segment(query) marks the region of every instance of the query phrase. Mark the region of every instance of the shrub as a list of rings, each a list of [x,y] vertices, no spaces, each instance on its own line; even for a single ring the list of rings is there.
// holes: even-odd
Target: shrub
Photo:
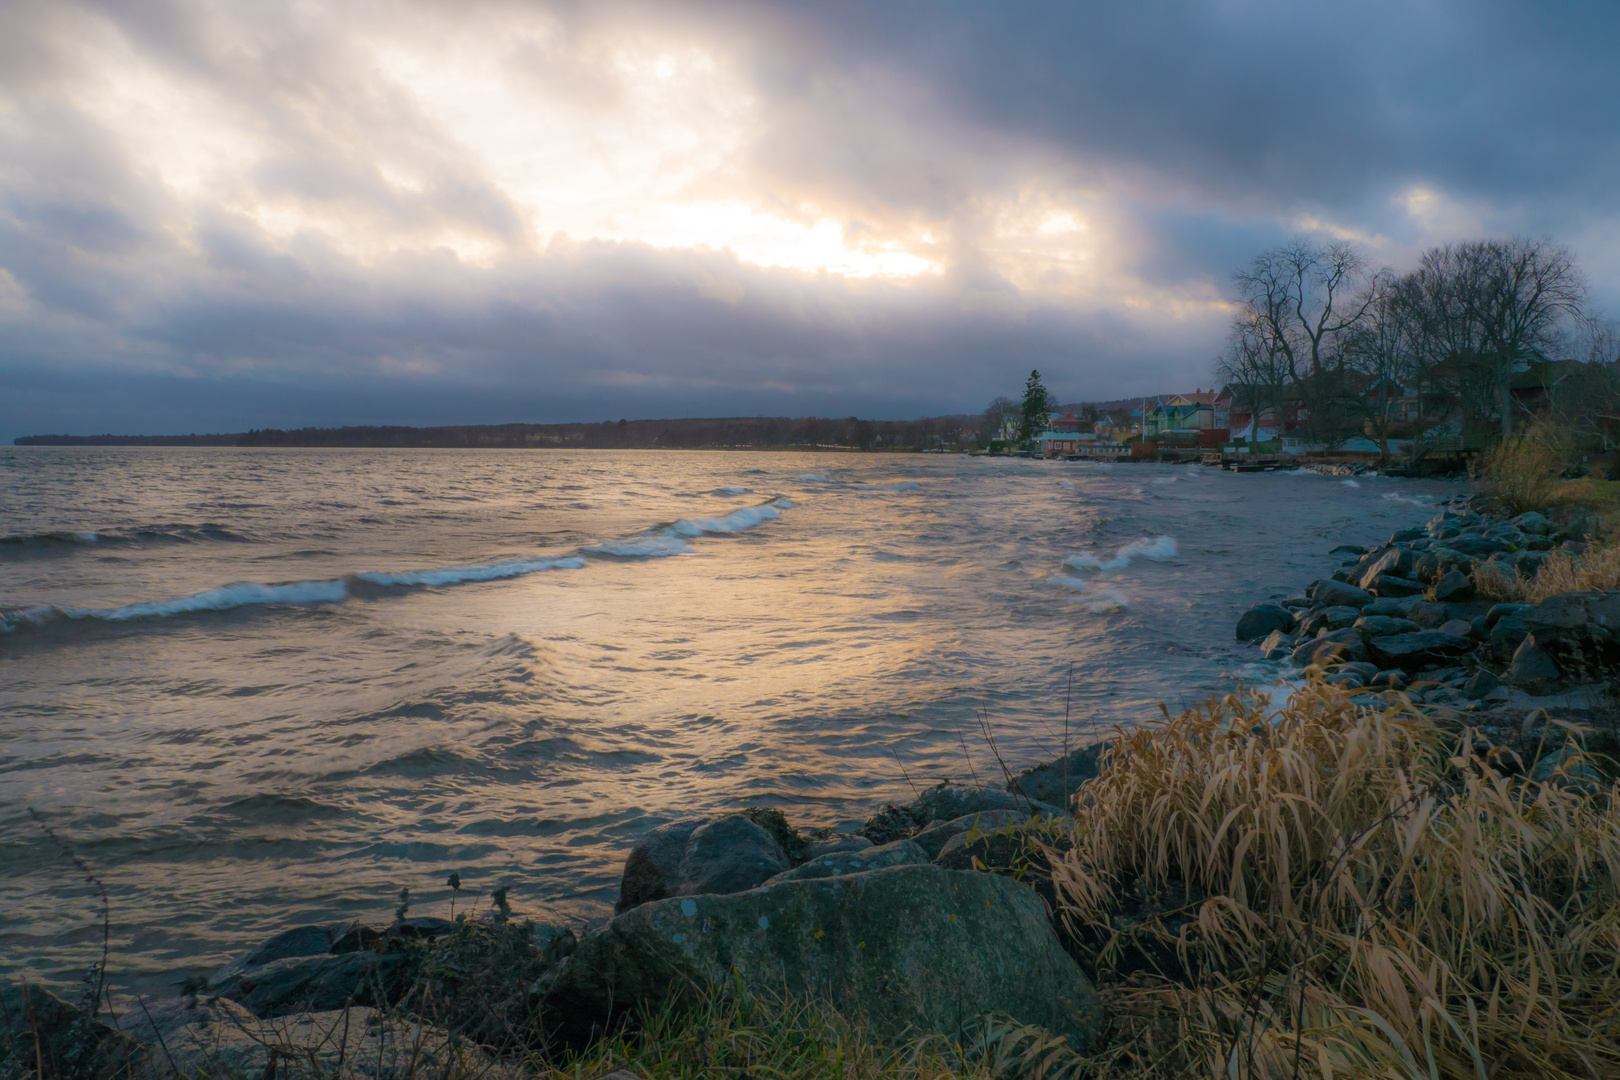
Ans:
[[[1474,573],[1476,589],[1482,598],[1503,602],[1537,602],[1563,592],[1620,589],[1620,546],[1595,547],[1580,555],[1557,552],[1551,555],[1531,579],[1523,579],[1511,570],[1494,563],[1483,563]]]
[[[1403,703],[1382,711],[1353,704],[1348,693],[1316,682],[1275,711],[1264,695],[1233,695],[1148,727],[1118,733],[1076,814],[1073,848],[1053,864],[1065,924],[1092,956],[1114,1018],[1117,1061],[1110,1075],[1538,1077],[1615,1076],[1620,1068],[1620,817],[1612,797],[1519,780],[1509,760],[1456,753],[1453,740]]]
[[[1504,439],[1496,448],[1477,459],[1470,469],[1483,494],[1496,501],[1503,510],[1512,515],[1549,508],[1557,500],[1561,475],[1569,456],[1565,438],[1551,428],[1539,425],[1523,436]]]

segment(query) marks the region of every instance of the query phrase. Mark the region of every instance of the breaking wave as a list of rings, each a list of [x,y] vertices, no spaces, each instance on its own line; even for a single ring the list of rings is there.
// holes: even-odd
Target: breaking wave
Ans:
[[[778,519],[780,515],[778,507],[791,508],[783,499],[772,503],[741,508],[721,517],[688,519],[679,519],[669,527],[669,533],[674,536],[695,537],[705,534],[725,534],[741,532],[768,521]]]
[[[104,529],[98,532],[62,530],[0,536],[0,557],[70,551],[77,549],[214,542],[251,543],[252,538],[214,523],[191,524],[175,523]]]
[[[1092,570],[1106,572],[1121,569],[1128,566],[1138,557],[1158,561],[1165,561],[1178,556],[1177,542],[1170,535],[1131,541],[1118,550],[1113,557],[1105,560],[1092,553],[1078,553],[1065,560],[1064,565],[1077,570]]]
[[[1411,496],[1399,493],[1385,493],[1379,497],[1387,501],[1419,507],[1431,507],[1434,503],[1433,496],[1423,495]]]
[[[690,553],[694,549],[680,537],[666,534],[645,537],[637,539],[588,545],[582,549],[587,552],[625,558],[656,558]]]
[[[515,559],[483,564],[477,564],[408,572],[365,572],[354,575],[352,579],[382,586],[439,586],[504,579],[549,570],[582,568],[586,561],[576,556],[529,559]]]

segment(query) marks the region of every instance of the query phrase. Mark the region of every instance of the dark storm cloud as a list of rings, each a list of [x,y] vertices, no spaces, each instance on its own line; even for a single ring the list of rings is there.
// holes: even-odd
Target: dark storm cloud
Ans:
[[[337,422],[461,422],[747,412],[907,415],[975,409],[1039,365],[1065,398],[1102,398],[1204,383],[1223,325],[1216,298],[1232,266],[1300,230],[1363,238],[1375,258],[1398,262],[1460,230],[1544,231],[1575,245],[1601,303],[1620,303],[1620,200],[1612,183],[1620,161],[1620,10],[1609,4],[1382,3],[1338,5],[1152,0],[1137,4],[481,5],[347,6],[297,18],[289,8],[149,0],[102,7],[16,3],[0,12],[0,434],[221,429]],[[839,219],[846,238],[904,241],[942,265],[938,276],[863,280],[752,265],[725,251],[537,236],[523,201],[463,144],[464,131],[378,71],[372,50],[432,43],[481,18],[490,65],[544,98],[606,116],[631,106],[616,50],[621,40],[707,48],[742,79],[755,117],[735,158],[703,183],[786,220]],[[175,126],[152,137],[183,142],[192,108],[208,102],[207,123],[254,146],[234,171],[204,173],[202,196],[178,189],[105,113],[106,95],[158,71],[174,85]],[[1030,223],[1010,242],[1007,219],[1075,212],[1095,250],[1083,264],[1044,258]],[[246,208],[274,204],[316,223],[273,232]],[[471,260],[434,245],[446,229],[486,252]]]

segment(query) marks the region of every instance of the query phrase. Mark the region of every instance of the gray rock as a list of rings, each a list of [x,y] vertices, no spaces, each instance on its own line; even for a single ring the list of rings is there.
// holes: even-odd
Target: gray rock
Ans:
[[[1587,608],[1593,600],[1602,597],[1602,593],[1570,592],[1555,595],[1544,600],[1521,615],[1528,632],[1534,634],[1541,642],[1578,637],[1587,625]]]
[[[930,861],[936,858],[950,838],[973,829],[988,831],[1027,820],[1027,815],[1019,811],[1009,810],[998,810],[970,814],[945,822],[937,823],[919,832],[913,839],[917,845],[923,849]]]
[[[1536,762],[1531,774],[1533,779],[1544,784],[1572,789],[1594,795],[1603,792],[1608,785],[1602,774],[1574,744],[1566,744],[1558,750],[1544,756]]]
[[[935,821],[949,821],[970,814],[993,810],[1015,810],[1026,811],[1031,808],[1031,800],[1022,795],[997,788],[963,785],[943,782],[916,798],[909,808],[912,817],[922,826]],[[1034,808],[1036,812],[1061,813],[1057,808],[1036,801]]]
[[[1430,599],[1442,602],[1459,602],[1471,599],[1474,594],[1474,585],[1467,575],[1458,570],[1452,569],[1441,575],[1430,592]]]
[[[1067,809],[1070,805],[1070,799],[1083,783],[1097,776],[1101,753],[1109,743],[1105,740],[1072,750],[1066,757],[1035,766],[1020,774],[1010,786],[1037,803]],[[1275,638],[1293,641],[1277,631],[1262,643],[1262,649]]]
[[[898,840],[885,845],[832,853],[817,857],[800,866],[771,877],[765,884],[773,886],[788,881],[812,880],[848,874],[859,873],[895,866],[927,864],[931,859],[927,852],[913,840]],[[998,811],[991,814],[1006,814],[1011,812]]]
[[[1508,682],[1533,693],[1550,691],[1560,678],[1561,673],[1555,660],[1538,644],[1536,634],[1528,634],[1514,652],[1507,678]]]
[[[1339,556],[1358,558],[1366,554],[1366,548],[1356,545],[1346,544],[1342,544],[1330,550],[1329,554]]]
[[[404,956],[396,953],[356,952],[339,955],[288,957],[231,976],[212,986],[214,992],[241,1005],[260,1018],[274,1018],[301,1012],[318,1012],[343,1008],[347,1004],[380,1005],[389,1003],[399,994],[405,970]]]
[[[808,861],[827,855],[868,849],[874,846],[869,838],[855,834],[834,834],[826,838],[808,841],[806,855]]]
[[[1409,602],[1388,598],[1378,598],[1361,609],[1363,615],[1368,616],[1397,617],[1404,618]]]
[[[1320,617],[1328,630],[1337,630],[1351,626],[1360,616],[1359,610],[1353,607],[1345,606],[1334,606],[1321,610]]]
[[[1340,582],[1320,581],[1315,584],[1310,592],[1311,598],[1314,603],[1323,607],[1346,606],[1361,609],[1373,600],[1372,595],[1357,587]]]
[[[1463,687],[1463,695],[1469,699],[1480,700],[1485,698],[1501,685],[1501,681],[1490,671],[1481,669],[1469,678]]]
[[[1373,678],[1379,670],[1376,664],[1365,662],[1349,662],[1340,664],[1339,671],[1353,673],[1361,677],[1364,682]]]
[[[1380,597],[1400,598],[1422,594],[1425,590],[1421,583],[1410,578],[1387,573],[1383,573],[1369,579],[1364,579],[1364,586]]]
[[[1544,515],[1531,511],[1520,515],[1512,520],[1512,524],[1518,531],[1528,534],[1539,536],[1544,536],[1552,532],[1553,525]]]
[[[306,925],[287,930],[269,939],[241,962],[245,967],[256,967],[272,961],[286,958],[325,954],[330,950],[334,937],[331,927],[324,925]]]
[[[1369,687],[1393,690],[1400,690],[1406,686],[1407,680],[1405,672],[1398,669],[1385,669],[1377,672],[1367,683]]]
[[[1491,653],[1497,660],[1508,661],[1530,631],[1521,616],[1511,614],[1499,618],[1491,628],[1487,640]]]
[[[1402,547],[1394,547],[1387,550],[1369,565],[1362,573],[1357,582],[1362,589],[1374,592],[1373,583],[1382,576],[1389,576],[1399,578],[1409,578],[1415,569],[1418,558],[1410,549]]]
[[[1437,629],[1452,618],[1449,605],[1442,603],[1419,600],[1414,600],[1407,603],[1405,609],[1405,617],[1426,629]]]
[[[1285,630],[1293,625],[1294,617],[1292,612],[1278,604],[1272,603],[1262,603],[1251,608],[1240,617],[1236,627],[1236,639],[1240,641],[1249,641],[1261,638],[1275,631]]]
[[[1495,624],[1503,617],[1511,615],[1520,615],[1534,605],[1519,603],[1496,603],[1489,608],[1484,617],[1487,629],[1494,628]]]
[[[1384,636],[1417,631],[1422,629],[1418,624],[1407,619],[1377,615],[1371,616],[1363,615],[1354,625],[1365,637]]]
[[[860,1015],[884,1039],[936,1032],[954,1038],[987,1013],[1004,1012],[1017,1023],[1039,1025],[1085,1050],[1104,1022],[1094,989],[1060,945],[1041,900],[1027,887],[1000,875],[947,870],[932,866],[904,866],[858,874],[786,883],[735,895],[663,900],[639,906],[585,939],[577,952],[542,985],[541,1018],[566,1046],[580,1046],[636,1010],[656,1007],[682,988],[719,988],[735,980],[747,992],[823,1000],[849,1015]]]
[[[1295,649],[1288,660],[1292,665],[1303,668],[1313,665],[1327,665],[1343,661],[1358,661],[1366,659],[1367,651],[1357,630],[1346,628],[1306,642]]]
[[[701,825],[691,833],[681,860],[674,896],[740,892],[754,888],[769,878],[790,868],[791,862],[781,847],[768,832],[744,815],[732,814]]]
[[[1471,637],[1472,624],[1465,620],[1454,619],[1446,622],[1439,628],[1440,632],[1460,637]]]
[[[636,842],[627,857],[621,880],[621,890],[615,911],[622,912],[640,904],[664,898],[675,894],[680,865],[690,836],[707,819],[695,817],[674,821],[655,828]]]
[[[1419,631],[1373,638],[1368,641],[1367,648],[1375,660],[1388,667],[1397,667],[1409,671],[1435,666],[1449,659],[1467,654],[1472,648],[1469,639],[1437,630]]]
[[[1279,659],[1284,657],[1297,645],[1296,638],[1279,630],[1271,632],[1260,644],[1259,648],[1265,659]]]
[[[1426,530],[1419,527],[1413,527],[1394,531],[1389,540],[1390,544],[1401,544],[1417,540],[1426,536]]]
[[[1365,685],[1365,680],[1358,672],[1347,672],[1341,670],[1325,677],[1324,681],[1328,684],[1348,689],[1358,689]]]

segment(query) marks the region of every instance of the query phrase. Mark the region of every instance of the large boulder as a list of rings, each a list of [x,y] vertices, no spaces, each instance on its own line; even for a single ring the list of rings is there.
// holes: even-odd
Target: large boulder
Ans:
[[[1504,661],[1510,659],[1515,651],[1528,635],[1529,631],[1522,617],[1515,613],[1498,618],[1488,631],[1488,647],[1495,658]]]
[[[1472,643],[1465,637],[1436,630],[1419,631],[1371,638],[1366,644],[1374,659],[1384,666],[1410,672],[1441,665],[1471,651]]]
[[[644,903],[673,896],[742,891],[756,887],[767,879],[790,868],[791,861],[776,837],[745,814],[733,814],[713,819],[690,818],[672,822],[651,831],[631,848],[621,880],[621,893],[615,910],[622,912]]]
[[[772,877],[764,884],[773,886],[788,881],[810,880],[863,872],[895,866],[925,864],[931,861],[929,854],[913,840],[905,839],[882,845],[831,853],[817,857],[800,866]],[[1001,811],[991,813],[1004,814],[1011,812]]]
[[[1310,595],[1314,604],[1321,607],[1346,606],[1361,609],[1374,600],[1371,594],[1353,585],[1331,580],[1318,581],[1312,588]]]
[[[1286,630],[1293,625],[1294,617],[1292,612],[1278,604],[1268,602],[1259,604],[1251,608],[1240,617],[1235,630],[1236,641],[1249,641],[1263,638],[1273,631]]]
[[[917,797],[909,808],[912,816],[920,826],[936,821],[949,821],[970,814],[993,810],[1030,810],[1032,800],[1022,794],[992,787],[942,782]],[[1057,809],[1037,802],[1035,808],[1038,812],[1053,811]]]
[[[901,866],[872,872],[785,883],[734,895],[673,898],[640,905],[582,941],[578,950],[540,985],[542,1020],[567,1046],[582,1046],[596,1033],[611,1029],[634,1010],[657,1005],[688,989],[723,988],[734,983],[753,995],[815,998],[865,1020],[882,1038],[897,1039],[932,1032],[956,1038],[987,1013],[1001,1013],[1066,1037],[1076,1049],[1085,1049],[1103,1024],[1095,990],[1061,946],[1051,927],[1043,903],[1031,889],[998,875],[947,870],[932,866]]]

